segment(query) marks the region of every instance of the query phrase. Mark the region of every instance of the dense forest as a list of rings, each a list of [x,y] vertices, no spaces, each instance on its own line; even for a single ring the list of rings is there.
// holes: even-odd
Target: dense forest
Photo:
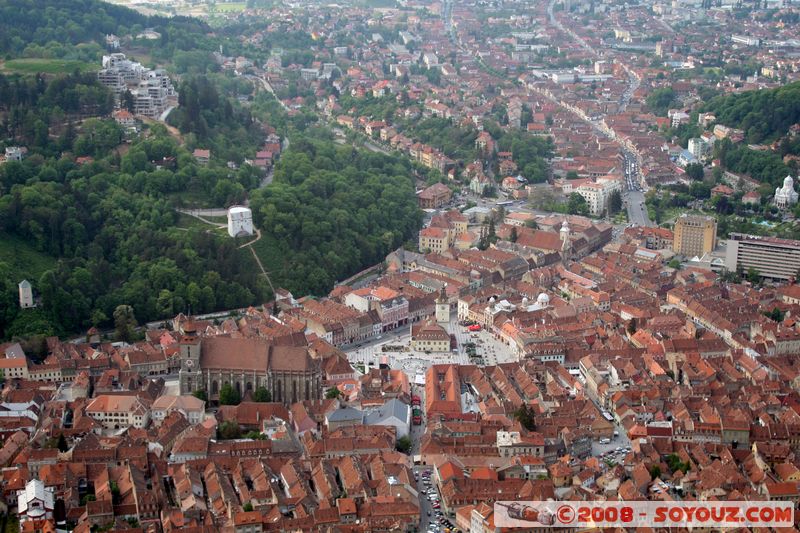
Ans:
[[[65,57],[74,51],[73,47],[91,42],[102,43],[106,34],[116,34],[137,33],[146,28],[153,28],[162,33],[162,38],[157,47],[161,54],[170,55],[176,50],[191,50],[197,47],[211,29],[205,23],[196,19],[184,17],[149,17],[127,8],[96,0],[8,0],[0,4],[0,52],[13,56],[22,55],[34,57]]]
[[[56,158],[34,153],[22,162],[8,162],[0,167],[0,183],[5,194],[0,197],[0,234],[20,237],[38,251],[59,259],[55,267],[32,281],[42,303],[36,319],[7,310],[16,310],[16,281],[11,274],[4,278],[0,306],[8,311],[0,317],[0,337],[23,336],[38,333],[60,334],[78,331],[92,325],[108,325],[116,305],[131,304],[139,321],[165,318],[189,309],[200,312],[258,303],[268,296],[268,289],[255,277],[249,258],[236,248],[233,239],[215,238],[198,229],[181,230],[175,227],[178,217],[169,200],[172,195],[194,191],[203,196],[227,195],[225,183],[232,182],[238,192],[257,184],[259,175],[246,165],[230,177],[228,168],[200,168],[185,148],[179,146],[162,125],[152,128],[149,137],[135,141],[124,156],[109,147],[118,145],[121,133],[113,120],[92,119],[83,124],[73,141],[71,153],[89,152],[97,159],[79,166],[70,152]],[[0,271],[8,271],[8,265],[0,264]],[[221,202],[238,199],[218,198]]]
[[[186,148],[179,145],[162,126],[150,128],[146,137],[134,140],[125,153],[117,150],[126,134],[113,120],[101,118],[110,112],[113,100],[92,74],[75,74],[47,80],[41,77],[0,77],[0,136],[28,147],[30,155],[21,163],[12,161],[0,166],[0,239],[19,238],[38,253],[59,260],[38,279],[30,279],[42,301],[38,310],[20,313],[16,301],[16,284],[21,276],[10,265],[0,262],[0,338],[61,334],[109,324],[116,305],[131,304],[139,320],[163,319],[180,311],[208,311],[262,302],[269,295],[265,284],[254,276],[250,257],[237,250],[232,240],[211,237],[200,230],[181,231],[175,228],[178,216],[170,204],[180,203],[185,196],[208,199],[216,205],[226,205],[243,200],[245,192],[259,183],[260,173],[246,165],[233,172],[224,165],[200,167]],[[91,156],[94,160],[82,165],[76,164],[75,156]]]
[[[252,158],[255,154],[253,148],[263,141],[264,133],[259,124],[253,117],[248,108],[238,105],[236,101],[225,94],[221,94],[218,88],[220,80],[204,75],[186,76],[179,85],[179,106],[170,113],[167,121],[178,128],[183,134],[191,134],[189,144],[211,149],[214,156],[222,160],[241,163],[245,156]]]
[[[113,95],[104,87],[99,84],[94,73],[62,76],[49,82],[41,75],[25,78],[16,76],[8,77],[0,74],[0,139],[11,138],[28,146],[32,146],[51,153],[65,149],[71,149],[75,136],[74,128],[64,128],[62,137],[55,144],[49,137],[49,128],[58,128],[65,123],[84,116],[107,115],[113,108]]]
[[[411,237],[420,226],[421,214],[417,206],[410,163],[405,159],[338,145],[328,139],[306,136],[292,139],[291,148],[282,156],[276,168],[272,186],[255,191],[250,203],[256,223],[276,248],[269,251],[279,265],[278,279],[298,294],[326,294],[332,287],[333,283],[381,261],[387,253]]]
[[[703,106],[703,111],[710,112],[714,114],[718,123],[744,130],[748,143],[756,143],[773,140],[787,133],[790,126],[800,122],[800,82],[796,82],[775,89],[751,91],[716,97]]]
[[[273,281],[300,293],[325,293],[335,281],[380,261],[386,253],[411,237],[422,221],[414,193],[413,170],[409,160],[334,145],[328,131],[310,127],[317,118],[306,110],[289,117],[271,96],[255,93],[250,81],[222,74],[209,55],[222,43],[225,53],[237,53],[238,42],[213,35],[203,21],[153,18],[95,0],[13,0],[0,6],[0,50],[7,56],[55,58],[79,54],[83,60],[97,60],[105,33],[128,35],[150,26],[161,33],[161,39],[135,42],[136,49],[145,49],[153,62],[167,62],[171,71],[183,74],[178,87],[180,102],[169,121],[177,130],[146,123],[138,134],[126,130],[109,117],[115,100],[91,72],[53,76],[0,75],[0,148],[17,144],[29,149],[24,161],[0,164],[0,338],[38,339],[32,346],[48,335],[65,335],[113,324],[115,308],[130,304],[139,322],[168,318],[179,312],[199,313],[262,303],[271,297],[271,288],[259,272],[250,251],[220,231],[175,211],[177,205],[225,207],[251,197],[257,224],[266,229],[256,252],[274,257],[267,262]],[[292,139],[292,147],[278,164],[273,185],[254,192],[264,173],[244,163],[263,144],[268,124]],[[21,311],[17,304],[17,283],[25,276],[32,282],[39,307]],[[207,166],[199,165],[191,153],[194,148],[211,148],[213,157]]]
[[[791,168],[785,164],[780,154],[769,150],[754,150],[743,144],[734,145],[730,140],[726,139],[717,143],[715,156],[720,159],[723,167],[736,173],[748,175],[757,180],[769,184],[773,187],[779,186],[788,173],[798,170],[794,166]]]
[[[646,100],[647,107],[651,110],[652,113],[658,116],[667,116],[668,110],[678,104],[676,92],[670,86],[653,90],[647,97]]]

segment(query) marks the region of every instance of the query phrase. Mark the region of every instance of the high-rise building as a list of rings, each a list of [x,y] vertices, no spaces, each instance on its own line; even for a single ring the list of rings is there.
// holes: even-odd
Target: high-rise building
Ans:
[[[725,266],[729,271],[736,271],[746,273],[753,267],[761,276],[773,279],[784,280],[795,278],[800,270],[800,241],[743,234],[731,234],[727,242]]]
[[[716,247],[717,225],[716,220],[712,217],[683,214],[677,218],[674,228],[673,250],[676,254],[680,254],[689,257],[701,257],[705,254],[710,252]]]

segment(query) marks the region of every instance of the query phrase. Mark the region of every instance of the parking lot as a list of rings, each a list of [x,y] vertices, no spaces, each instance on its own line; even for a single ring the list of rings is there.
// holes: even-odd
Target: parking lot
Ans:
[[[455,526],[454,519],[446,518],[441,510],[441,499],[434,482],[432,468],[428,466],[415,466],[413,470],[415,478],[417,482],[417,489],[419,493],[421,521],[419,531],[423,532],[440,533],[445,533],[459,531]]]

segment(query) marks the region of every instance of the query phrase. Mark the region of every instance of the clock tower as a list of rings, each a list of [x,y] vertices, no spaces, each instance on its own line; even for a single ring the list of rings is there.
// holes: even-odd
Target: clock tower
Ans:
[[[180,344],[180,366],[179,377],[181,394],[190,394],[194,391],[200,389],[204,389],[204,385],[201,378],[202,375],[200,365],[201,339],[197,337],[182,337]]]
[[[437,323],[447,330],[449,328],[450,318],[450,304],[446,295],[446,283],[441,288],[440,293],[435,304],[435,314]]]

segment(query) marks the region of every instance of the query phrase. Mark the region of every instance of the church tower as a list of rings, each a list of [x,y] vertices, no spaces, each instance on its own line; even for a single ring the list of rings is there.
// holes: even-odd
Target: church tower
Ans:
[[[185,336],[180,340],[180,367],[179,374],[180,390],[181,394],[190,394],[196,390],[200,390],[205,388],[202,382],[202,374],[200,366],[201,338]]]
[[[446,294],[446,284],[444,284],[441,289],[435,305],[435,310],[436,320],[438,324],[446,329],[449,329],[450,317],[450,306]]]

